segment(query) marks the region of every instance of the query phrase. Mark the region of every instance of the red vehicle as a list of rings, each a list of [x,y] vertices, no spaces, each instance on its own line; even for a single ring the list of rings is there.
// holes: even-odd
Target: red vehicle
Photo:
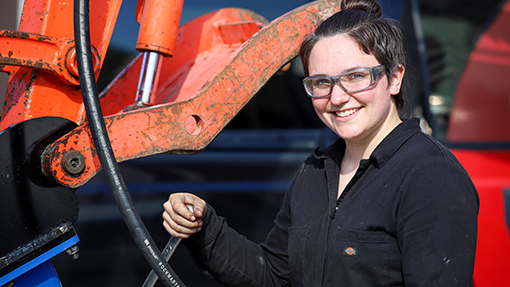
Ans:
[[[510,257],[510,238],[509,234],[510,216],[510,145],[510,125],[506,124],[510,119],[510,104],[508,103],[510,86],[510,34],[507,29],[510,25],[510,2],[506,1],[499,13],[488,26],[476,43],[463,70],[456,89],[449,120],[447,140],[451,145],[454,153],[469,173],[478,191],[480,197],[479,230],[474,280],[476,286],[506,286],[510,281],[505,268]]]
[[[337,1],[320,1],[306,4],[270,22],[254,12],[242,9],[222,9],[194,19],[179,27],[183,1],[139,0],[136,15],[142,28],[135,48],[140,52],[100,93],[100,104],[112,150],[117,162],[136,163],[135,159],[160,154],[202,153],[209,156],[217,150],[233,150],[232,145],[222,145],[226,136],[240,141],[239,150],[260,162],[259,150],[279,151],[281,139],[296,139],[295,130],[299,131],[300,139],[322,129],[305,114],[297,116],[286,110],[291,120],[286,126],[272,126],[262,131],[239,131],[250,127],[252,114],[270,112],[271,105],[264,102],[268,97],[274,100],[271,81],[287,81],[276,85],[289,87],[287,92],[273,92],[281,94],[295,93],[301,74],[295,71],[295,60],[285,77],[280,70],[293,60],[302,37],[311,31],[319,22],[339,9]],[[0,286],[16,280],[42,263],[33,261],[55,249],[72,251],[77,239],[72,226],[77,217],[78,202],[74,190],[86,192],[88,182],[105,166],[94,143],[94,132],[81,93],[85,91],[78,67],[80,55],[73,27],[73,5],[64,1],[25,0],[19,31],[0,30],[0,70],[9,73],[10,77],[0,122],[1,171],[0,212]],[[505,124],[510,116],[510,31],[510,1],[405,1],[380,1],[391,16],[400,20],[406,36],[410,61],[408,72],[418,81],[410,83],[414,115],[424,117],[424,129],[430,126],[433,135],[450,147],[472,178],[480,197],[479,230],[474,279],[475,286],[507,286],[510,278],[506,272],[510,257],[510,125]],[[103,80],[99,72],[108,70],[105,59],[122,1],[90,0],[90,34],[93,78]],[[292,172],[280,172],[279,182],[286,181]],[[299,154],[307,154],[312,145],[299,149]],[[241,174],[241,168],[237,161],[231,168]],[[264,136],[266,146],[252,140]],[[299,161],[284,167],[292,171]],[[242,145],[246,138],[252,139],[250,145]],[[152,59],[156,63],[154,70],[149,68]],[[204,190],[215,185],[205,182]],[[230,122],[230,130],[220,133]],[[15,273],[28,264],[26,271]],[[28,198],[29,204],[18,204]],[[215,168],[203,172],[216,173]],[[245,184],[238,189],[251,188]]]

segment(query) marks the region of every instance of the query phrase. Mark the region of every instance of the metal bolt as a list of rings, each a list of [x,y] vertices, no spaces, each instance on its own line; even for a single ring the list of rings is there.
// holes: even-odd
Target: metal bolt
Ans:
[[[66,253],[70,256],[71,256],[73,260],[77,260],[79,257],[79,249],[78,245],[73,245],[71,248],[67,249],[66,248]]]
[[[85,159],[83,155],[79,152],[75,150],[69,150],[71,151],[65,153],[62,160],[63,166],[65,171],[72,175],[77,175],[81,173],[85,168]]]

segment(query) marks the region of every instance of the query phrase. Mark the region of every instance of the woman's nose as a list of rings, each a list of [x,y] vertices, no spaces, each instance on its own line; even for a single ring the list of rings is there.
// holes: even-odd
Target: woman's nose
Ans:
[[[339,106],[349,101],[349,100],[351,96],[347,93],[336,83],[335,84],[332,89],[331,93],[330,98],[331,103],[336,106]]]

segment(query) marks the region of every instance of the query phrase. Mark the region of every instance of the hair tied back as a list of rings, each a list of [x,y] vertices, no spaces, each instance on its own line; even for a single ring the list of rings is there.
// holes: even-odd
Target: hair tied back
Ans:
[[[374,0],[342,0],[341,5],[341,9],[342,11],[351,10],[357,10],[365,12],[370,14],[378,18],[380,18],[382,14],[382,9],[378,3]]]

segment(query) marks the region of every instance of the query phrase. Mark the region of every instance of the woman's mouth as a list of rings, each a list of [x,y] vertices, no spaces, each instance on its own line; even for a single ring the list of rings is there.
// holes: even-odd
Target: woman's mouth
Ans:
[[[353,114],[359,110],[361,108],[356,108],[347,110],[343,111],[337,112],[336,113],[337,116],[342,118],[345,117],[349,116]]]

